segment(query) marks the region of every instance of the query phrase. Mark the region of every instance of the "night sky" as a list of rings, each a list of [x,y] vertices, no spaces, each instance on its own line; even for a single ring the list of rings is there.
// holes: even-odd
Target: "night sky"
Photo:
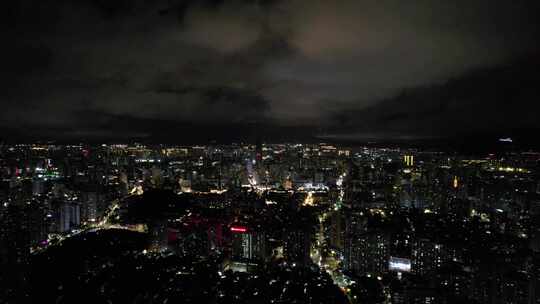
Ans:
[[[121,0],[53,1],[8,0],[1,3],[3,35],[1,84],[0,137],[12,141],[33,139],[78,140],[142,140],[170,142],[188,142],[253,140],[255,136],[267,140],[308,140],[419,139],[492,134],[533,136],[540,127],[539,1],[459,0],[448,1],[426,0],[416,1],[388,0],[190,1],[186,0],[150,1]]]

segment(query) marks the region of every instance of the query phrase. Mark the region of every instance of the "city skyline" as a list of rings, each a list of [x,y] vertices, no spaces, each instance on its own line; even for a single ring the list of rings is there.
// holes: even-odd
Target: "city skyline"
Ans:
[[[177,301],[187,303],[369,303],[537,303],[540,292],[540,180],[538,176],[540,153],[509,150],[477,156],[401,147],[349,147],[320,143],[314,144],[158,145],[130,144],[35,144],[0,145],[0,267],[0,300],[9,303],[59,302],[140,303]],[[511,144],[512,138],[500,138],[501,145]]]
[[[0,62],[0,303],[200,304],[540,304],[540,0],[96,0],[4,0],[0,5],[2,40]]]

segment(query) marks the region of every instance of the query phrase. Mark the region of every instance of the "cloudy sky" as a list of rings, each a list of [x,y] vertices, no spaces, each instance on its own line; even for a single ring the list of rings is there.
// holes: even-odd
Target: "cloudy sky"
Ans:
[[[204,140],[251,140],[255,135],[269,140],[315,138],[412,138],[450,135],[448,124],[454,125],[453,132],[503,132],[540,128],[536,69],[539,46],[539,1],[457,0],[452,1],[350,0],[331,1],[315,0],[203,1],[175,0],[162,1],[126,0],[47,1],[13,0],[2,4],[6,45],[2,47],[0,127],[5,138],[82,139],[150,139],[181,142]]]

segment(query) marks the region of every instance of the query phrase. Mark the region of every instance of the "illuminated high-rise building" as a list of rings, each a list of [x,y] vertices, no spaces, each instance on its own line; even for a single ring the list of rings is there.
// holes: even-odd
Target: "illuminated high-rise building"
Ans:
[[[102,188],[97,185],[87,185],[81,192],[81,221],[84,222],[91,223],[98,222],[104,213],[106,200],[102,192],[101,193]]]
[[[444,261],[443,252],[443,246],[432,241],[428,239],[423,238],[419,238],[413,242],[412,251],[412,270],[415,274],[422,275],[426,275],[431,274],[437,270],[442,266]]]
[[[311,239],[311,235],[306,231],[296,229],[292,231],[288,231],[285,238],[284,255],[287,261],[298,264],[305,265],[309,264],[311,260],[310,257]]]
[[[80,206],[76,202],[60,201],[55,201],[53,205],[54,230],[60,233],[69,232],[73,229],[79,227],[80,223]]]
[[[385,273],[388,269],[388,264],[390,244],[390,239],[388,235],[381,231],[377,230],[368,231],[368,224],[367,219],[361,211],[353,211],[347,215],[345,224],[344,247],[344,269],[360,275],[368,273]]]
[[[150,249],[157,251],[163,250],[168,248],[168,236],[167,221],[163,219],[157,219],[152,221],[148,225],[148,232],[150,239]]]
[[[330,216],[330,223],[331,223],[329,231],[329,245],[338,250],[341,251],[343,250],[344,238],[344,228],[343,230],[344,221],[343,216],[341,212],[337,211],[338,212],[333,212]]]
[[[239,271],[249,271],[252,266],[255,266],[262,262],[266,261],[267,257],[266,250],[266,234],[262,231],[256,231],[250,227],[237,225],[230,226],[230,231],[232,235],[232,255],[233,269]]]
[[[414,166],[414,156],[412,155],[405,155],[404,158],[404,163],[407,167],[411,167]]]

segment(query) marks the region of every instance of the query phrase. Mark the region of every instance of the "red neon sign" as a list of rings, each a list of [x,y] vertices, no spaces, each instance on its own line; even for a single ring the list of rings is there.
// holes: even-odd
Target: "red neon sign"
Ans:
[[[230,229],[231,232],[240,232],[242,233],[247,232],[247,228],[244,227],[232,226]]]

